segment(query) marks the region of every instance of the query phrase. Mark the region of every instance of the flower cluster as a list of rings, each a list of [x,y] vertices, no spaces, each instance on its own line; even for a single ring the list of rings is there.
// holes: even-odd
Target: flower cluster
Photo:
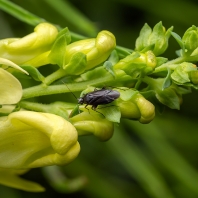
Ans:
[[[79,136],[92,134],[102,141],[107,141],[112,137],[114,129],[114,123],[119,123],[122,118],[139,121],[144,124],[151,122],[155,116],[155,103],[158,107],[163,105],[173,109],[179,109],[182,101],[182,95],[189,93],[191,87],[198,88],[197,68],[193,61],[198,61],[197,51],[198,47],[196,40],[197,36],[197,28],[194,26],[186,31],[182,39],[170,27],[167,32],[160,21],[152,30],[146,23],[142,29],[136,41],[135,51],[117,48],[115,36],[110,32],[105,30],[98,33],[97,37],[73,41],[68,28],[58,31],[54,25],[47,23],[41,23],[35,27],[34,32],[22,38],[11,38],[0,40],[0,79],[1,83],[0,112],[0,184],[28,191],[44,191],[43,187],[36,183],[24,180],[19,176],[32,168],[56,165],[60,166],[68,164],[76,158],[81,150],[78,140]],[[168,48],[168,39],[172,35],[181,47],[178,59],[170,61],[163,57],[158,57]],[[60,100],[46,101],[43,105],[37,96],[51,95],[65,93],[66,97]],[[67,96],[73,94],[76,98],[76,92],[81,92],[79,104],[67,101]],[[37,98],[32,103],[29,98]]]

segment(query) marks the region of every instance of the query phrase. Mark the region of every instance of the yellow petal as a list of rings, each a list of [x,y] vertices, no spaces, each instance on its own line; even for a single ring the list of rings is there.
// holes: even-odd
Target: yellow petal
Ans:
[[[1,58],[0,59],[0,64],[6,65],[14,68],[21,71],[22,72],[28,75],[28,72],[23,69],[11,61],[7,59]]]
[[[58,31],[56,27],[51,24],[47,23],[41,23],[35,27],[34,32],[22,38],[9,38],[1,40],[0,41],[0,57],[7,59],[8,59],[16,64],[22,65],[23,64],[33,59],[41,54],[50,50],[52,45],[55,40],[58,33]],[[38,62],[37,60],[37,64],[38,66]],[[43,59],[42,62],[43,64]]]
[[[42,192],[46,189],[40,185],[34,182],[29,181],[19,177],[19,175],[20,175],[27,171],[28,170],[20,170],[8,169],[0,168],[0,184],[10,187],[26,191],[33,192]]]
[[[70,119],[78,131],[78,134],[81,135],[85,135],[92,134],[94,135],[102,141],[106,141],[110,139],[112,137],[114,129],[114,127],[113,123],[103,118],[102,119],[100,115],[98,115],[98,112],[90,114],[91,113],[86,112],[82,112],[82,113],[75,116]]]
[[[70,162],[77,157],[80,150],[80,147],[76,137],[78,137],[77,132],[74,126],[70,123],[61,117],[57,116],[53,114],[46,113],[42,113],[27,111],[22,111],[18,112],[12,113],[9,116],[0,118],[0,168],[11,168],[13,169],[20,168],[24,169],[38,167],[53,165],[64,165]]]
[[[22,87],[19,81],[11,74],[5,70],[0,68],[0,84],[1,82],[0,91],[0,95],[1,93],[0,100],[0,104],[15,104],[20,101],[20,100],[22,96]]]

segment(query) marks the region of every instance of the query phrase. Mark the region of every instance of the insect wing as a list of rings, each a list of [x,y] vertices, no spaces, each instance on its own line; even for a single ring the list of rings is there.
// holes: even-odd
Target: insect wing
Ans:
[[[116,91],[107,89],[100,89],[102,90],[98,90],[87,94],[86,96],[86,100],[87,104],[96,106],[98,105],[111,103],[112,102],[120,96],[120,93]]]

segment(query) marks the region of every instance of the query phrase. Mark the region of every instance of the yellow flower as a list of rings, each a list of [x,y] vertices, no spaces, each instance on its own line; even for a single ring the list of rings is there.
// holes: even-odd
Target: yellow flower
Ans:
[[[97,112],[92,112],[91,114],[88,112],[83,112],[69,119],[71,120],[71,121],[78,131],[78,134],[81,135],[88,135],[92,134],[94,135],[102,141],[106,141],[110,139],[112,137],[114,129],[114,127],[113,123],[107,120]]]
[[[67,164],[77,157],[80,150],[79,144],[77,140],[78,135],[76,130],[74,126],[70,123],[61,117],[57,116],[53,114],[33,112],[29,111],[21,111],[19,112],[11,113],[9,116],[0,118],[0,168],[21,169],[27,169],[31,168],[47,166],[52,165],[63,165]]]
[[[0,57],[7,59],[17,64],[20,64],[27,65],[29,61],[33,59],[33,60],[37,57],[36,66],[41,65],[48,63],[48,61],[47,57],[52,45],[58,33],[58,31],[56,27],[48,23],[41,23],[35,27],[34,32],[22,38],[11,38],[0,40]],[[31,65],[34,66],[36,65]]]
[[[69,74],[74,75],[80,74],[84,72],[85,70],[89,70],[105,61],[109,56],[112,51],[115,47],[116,45],[116,41],[114,36],[111,32],[107,31],[102,31],[100,32],[99,32],[96,38],[86,39],[74,42],[66,46],[64,58],[63,65],[58,65],[61,67]]]
[[[121,91],[121,96],[117,101],[117,105],[118,103],[121,112],[121,116],[124,118],[139,120],[139,122],[140,122],[145,124],[150,122],[154,119],[155,115],[155,107],[151,102],[144,98],[141,94],[136,91],[131,90]],[[123,92],[126,92],[126,95],[125,93]],[[125,94],[125,96],[123,95]]]

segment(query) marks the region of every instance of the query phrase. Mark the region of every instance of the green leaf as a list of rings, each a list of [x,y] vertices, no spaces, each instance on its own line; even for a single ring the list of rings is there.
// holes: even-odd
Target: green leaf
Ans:
[[[198,54],[198,47],[196,48],[195,49],[191,54],[190,56],[197,56]]]
[[[71,118],[78,114],[79,114],[80,110],[79,109],[79,104],[77,104],[73,110],[71,112],[69,116],[69,118]]]
[[[87,65],[87,61],[86,56],[85,54],[81,52],[78,52],[74,54],[71,58],[68,64],[64,65],[63,68],[68,75],[78,75],[84,72]]]
[[[156,57],[157,64],[156,67],[160,66],[168,61],[168,58],[160,57]]]
[[[15,4],[10,1],[6,0],[1,0],[0,3],[0,9],[8,13],[18,19],[28,24],[35,26],[39,24],[40,23],[45,22],[45,20],[31,13],[19,6]]]
[[[145,47],[145,48],[141,50],[141,53],[144,53],[150,50],[151,51],[153,51],[155,47],[155,44],[152,44]]]
[[[183,52],[185,51],[185,46],[180,36],[174,32],[171,32],[171,34],[175,39],[180,46]]]
[[[171,77],[171,72],[170,68],[166,68],[168,69],[168,72],[163,84],[162,89],[163,90],[171,86],[172,82]]]
[[[166,88],[168,89],[163,90],[163,92],[157,93],[156,94],[156,98],[163,104],[167,106],[172,109],[176,109],[179,110],[180,108],[180,101],[176,92],[174,91],[176,90],[170,89]]]
[[[97,67],[92,70],[86,72],[82,74],[81,73],[81,77],[84,81],[96,79],[99,77],[97,76],[104,76],[108,74],[107,70],[103,67],[105,66],[99,66],[101,67]]]
[[[29,74],[34,80],[43,82],[45,78],[38,70],[39,69],[34,68],[36,67],[28,66],[21,66],[24,70],[28,72]]]
[[[126,74],[130,75],[132,78],[136,78],[140,77],[140,75],[143,71],[144,73],[145,68],[147,67],[146,64],[142,63],[132,63],[131,65],[124,69],[122,70],[124,70]]]
[[[63,67],[65,64],[65,56],[66,46],[70,43],[71,39],[70,34],[68,28],[65,28],[61,31],[60,31],[53,45],[50,53],[48,57],[49,57],[50,60],[55,64],[59,65],[59,67]]]
[[[117,51],[115,50],[114,49],[111,53],[109,59],[108,57],[108,61],[112,63],[112,65],[114,65],[119,61],[119,57]]]
[[[109,61],[105,61],[104,66],[105,69],[114,77],[115,77],[115,72],[114,72],[112,63]]]
[[[91,21],[81,12],[72,5],[69,1],[59,0],[53,1],[55,0],[45,0],[45,4],[46,3],[49,5],[61,15],[62,15],[63,19],[69,22],[79,30],[84,32],[85,33],[90,36],[94,36],[97,34],[98,30],[95,24]]]
[[[71,35],[69,31],[68,27],[65,28],[60,31],[59,32],[56,39],[58,39],[63,36],[65,36],[67,43],[68,45],[71,41]]]
[[[155,78],[146,77],[146,82],[148,85],[148,87],[143,91],[147,91],[152,90],[155,92],[155,95],[159,102],[166,106],[167,106],[172,109],[178,109],[179,111],[180,106],[180,102],[182,98],[182,94],[185,94],[185,92],[179,88],[176,84],[172,83],[171,86],[170,86],[163,90],[163,87],[165,79],[164,78],[160,78],[154,79]]]
[[[136,40],[135,46],[136,50],[140,51],[146,47],[148,42],[148,39],[151,33],[152,33],[152,29],[150,27],[146,22],[145,24],[142,29],[141,28],[140,34],[138,38]]]
[[[120,46],[116,46],[116,50],[120,58],[123,58],[129,55],[133,52],[133,50],[125,48]]]
[[[107,120],[111,121],[112,122],[118,123],[120,122],[121,114],[121,113],[118,107],[113,105],[101,105],[101,106],[97,108],[97,111],[103,114]]]
[[[135,95],[138,93],[139,93],[139,91],[130,89],[125,89],[127,90],[119,90],[120,94],[120,98],[124,101],[128,101],[129,100]]]
[[[150,43],[155,43],[155,48],[160,49],[164,42],[164,29],[162,23],[163,22],[160,22],[158,23],[154,26],[152,34],[151,33]]]

